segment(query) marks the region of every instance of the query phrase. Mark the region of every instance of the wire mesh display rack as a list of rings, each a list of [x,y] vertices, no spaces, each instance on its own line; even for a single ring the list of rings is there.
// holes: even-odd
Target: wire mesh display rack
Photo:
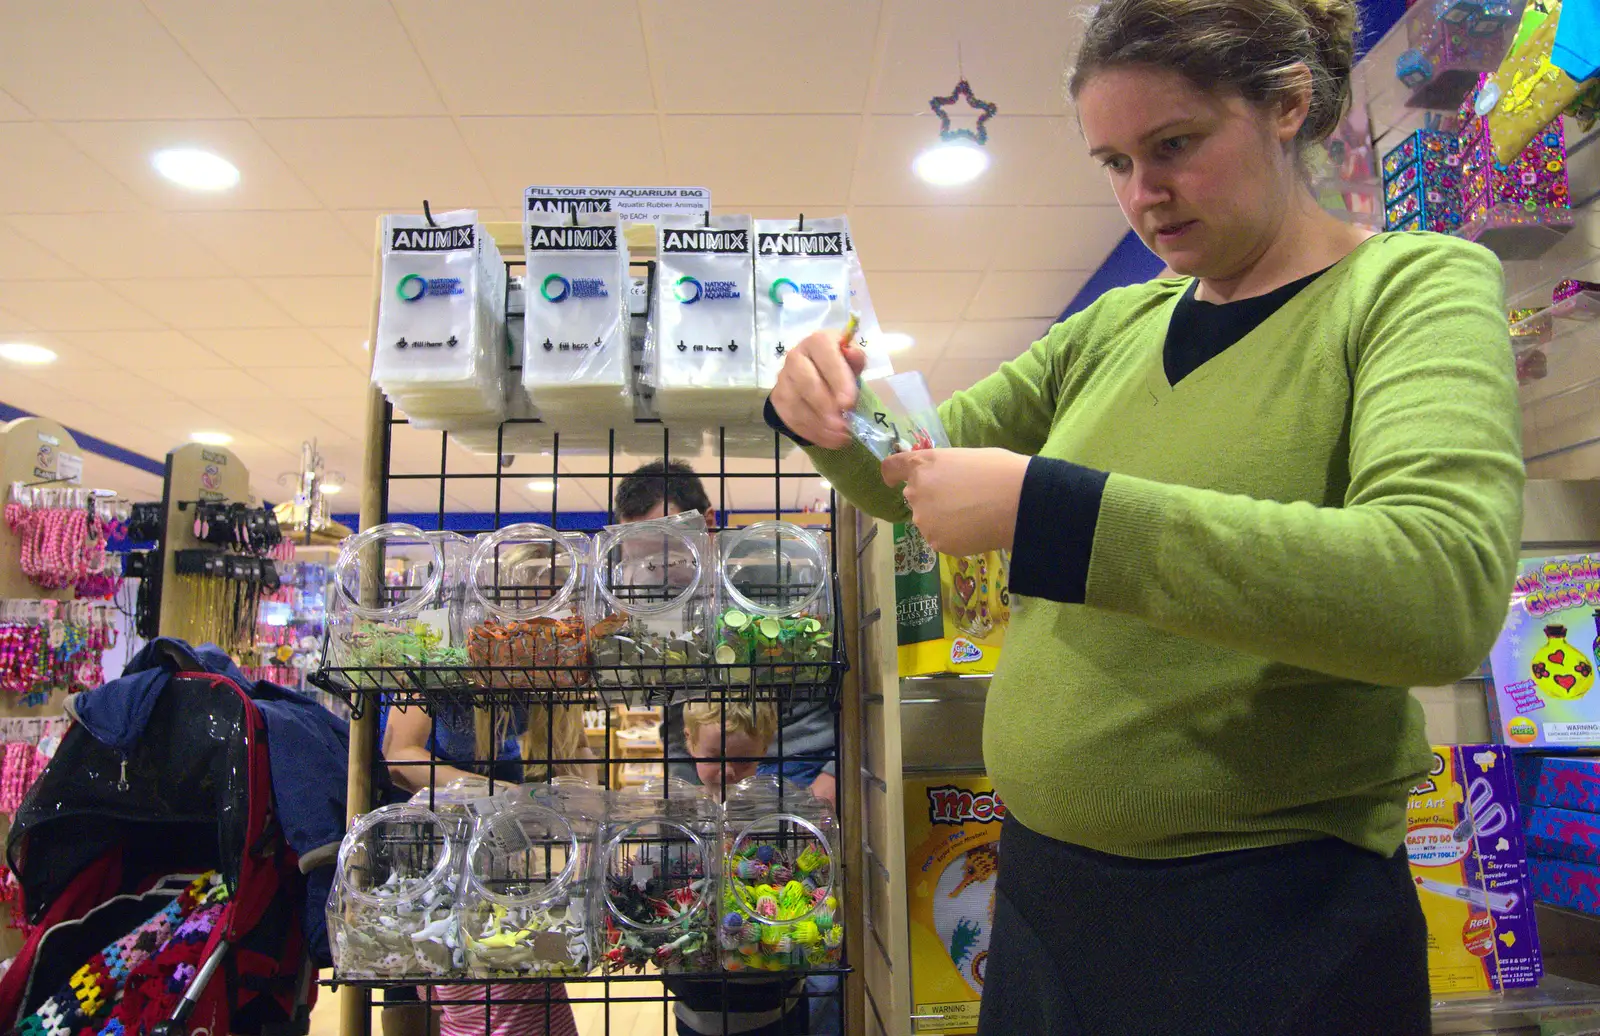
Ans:
[[[386,718],[418,711],[428,718],[432,744],[442,717],[470,713],[494,731],[525,729],[544,746],[510,768],[498,754],[462,765],[487,777],[489,794],[509,780],[542,781],[561,774],[583,775],[609,787],[617,764],[658,768],[661,774],[694,778],[696,762],[782,774],[826,766],[837,773],[836,814],[841,820],[832,883],[847,934],[838,964],[791,971],[714,970],[667,977],[651,966],[641,972],[481,979],[450,977],[393,980],[336,975],[328,984],[341,988],[341,1030],[345,1036],[367,1036],[374,990],[384,990],[384,1004],[407,1002],[409,986],[434,1005],[476,1009],[488,1036],[499,1012],[513,1011],[536,1031],[557,1031],[570,1005],[582,1033],[635,1032],[640,1012],[659,1009],[662,1033],[675,1032],[674,1005],[680,1000],[714,1016],[740,1010],[753,981],[782,986],[787,1005],[806,1002],[812,1021],[796,1033],[854,1031],[846,1019],[859,996],[851,976],[852,944],[860,945],[859,907],[851,881],[856,781],[847,745],[849,666],[844,649],[858,596],[837,569],[854,578],[854,521],[836,515],[830,492],[826,512],[806,514],[806,525],[829,543],[835,635],[823,657],[733,665],[671,659],[619,665],[328,665],[311,682],[349,704],[352,718],[349,798],[352,815],[375,808],[373,770]],[[817,476],[773,434],[769,457],[752,457],[750,429],[676,429],[650,422],[578,438],[581,445],[565,450],[561,432],[516,418],[500,426],[497,454],[482,458],[462,452],[444,432],[415,429],[373,388],[370,394],[360,522],[365,529],[401,516],[425,531],[451,529],[462,509],[485,516],[482,528],[452,528],[468,536],[529,518],[520,486],[531,477],[542,482],[549,501],[535,517],[558,531],[589,530],[615,519],[616,487],[634,468],[649,460],[683,460],[696,466],[723,528],[739,518],[735,511],[759,509],[762,517],[792,517],[801,485]],[[769,751],[761,757],[732,754],[724,711],[718,756],[694,758],[669,733],[676,711],[689,701],[773,705],[780,721]],[[621,721],[640,708],[660,711],[659,751],[630,746],[623,757],[614,753]],[[576,756],[556,750],[558,713],[582,708],[605,724]],[[388,761],[389,772],[408,787],[437,788],[443,763],[432,757]],[[795,750],[784,733],[802,715],[832,727],[832,745]],[[623,840],[639,858],[667,861],[673,851],[652,827]],[[490,225],[503,248],[520,239],[520,225]],[[654,262],[635,258],[635,275],[643,271],[653,291]],[[667,803],[680,792],[672,781],[652,784]],[[777,837],[798,837],[799,827],[785,820]],[[693,446],[709,440],[710,463]],[[725,800],[728,783],[705,790]],[[506,264],[513,275],[523,266],[519,258]],[[736,434],[744,448],[729,447]]]

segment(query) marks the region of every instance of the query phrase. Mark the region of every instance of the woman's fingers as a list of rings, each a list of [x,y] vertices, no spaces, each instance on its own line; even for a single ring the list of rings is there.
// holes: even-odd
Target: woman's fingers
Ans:
[[[826,386],[827,393],[832,397],[834,409],[847,410],[854,406],[856,399],[856,374],[841,347],[842,338],[838,331],[818,331],[804,339],[796,348],[796,352],[809,358]]]
[[[839,448],[849,440],[842,415],[833,409],[831,395],[810,357],[796,349],[787,359],[779,380],[772,394],[773,406],[789,428],[808,441],[827,448]]]

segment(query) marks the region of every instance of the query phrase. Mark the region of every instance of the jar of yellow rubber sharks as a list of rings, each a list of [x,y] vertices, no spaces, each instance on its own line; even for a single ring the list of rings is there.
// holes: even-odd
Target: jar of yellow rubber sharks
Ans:
[[[758,776],[745,779],[730,789],[725,810],[725,844],[722,905],[718,923],[718,940],[724,968],[730,971],[802,971],[832,968],[840,964],[844,937],[835,864],[837,827],[831,808],[804,789],[775,777]]]
[[[459,919],[468,975],[477,978],[580,975],[588,971],[593,956],[587,921],[587,901],[593,839],[601,810],[598,790],[580,782],[558,786],[528,785],[512,789],[501,800],[501,809],[481,821],[467,850]]]

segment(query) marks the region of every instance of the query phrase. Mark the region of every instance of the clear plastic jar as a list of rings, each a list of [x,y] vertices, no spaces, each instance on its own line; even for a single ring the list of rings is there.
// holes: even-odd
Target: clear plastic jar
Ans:
[[[337,667],[400,669],[462,664],[465,656],[451,643],[445,543],[436,535],[402,523],[386,523],[354,536],[343,545],[334,572],[333,600],[328,623],[328,664]]]
[[[594,825],[579,813],[569,816],[529,797],[513,795],[503,809],[481,821],[466,853],[466,878],[461,899],[460,924],[469,976],[497,978],[530,975],[579,975],[589,970],[591,959],[586,902]],[[544,797],[551,805],[560,804],[560,796]]]
[[[835,882],[838,830],[831,808],[806,790],[773,777],[757,776],[741,781],[730,790],[726,807],[722,908],[717,931],[723,966],[728,970],[790,971],[836,967],[841,962],[844,933]]]
[[[342,841],[327,913],[331,947],[338,975],[347,978],[402,978],[450,973],[456,965],[446,940],[455,923],[456,898],[460,883],[459,823],[415,804],[385,806],[358,818]]]
[[[664,972],[707,972],[719,967],[714,935],[721,811],[704,790],[678,778],[657,779],[614,793],[601,833],[594,896],[602,963],[607,973],[653,966]]]
[[[586,620],[586,589],[593,560],[589,540],[580,534],[566,534],[536,523],[518,523],[480,538],[471,557],[469,587],[481,616],[467,636],[467,658],[473,666],[493,667],[484,677],[491,687],[574,687],[588,683],[588,630]]]
[[[745,528],[721,533],[718,538],[718,603],[714,631],[714,662],[726,667],[730,682],[737,684],[752,681],[759,684],[814,682],[826,678],[826,667],[805,665],[832,659],[834,631],[831,583],[831,556],[827,537],[786,521],[762,521]]]
[[[713,582],[709,575],[710,540],[701,514],[690,512],[668,518],[605,528],[596,540],[595,612],[590,639],[596,682],[602,687],[661,686],[669,687],[708,682],[708,624]]]

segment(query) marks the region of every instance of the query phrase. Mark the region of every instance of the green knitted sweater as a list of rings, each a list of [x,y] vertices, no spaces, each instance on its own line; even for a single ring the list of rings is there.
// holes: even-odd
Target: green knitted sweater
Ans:
[[[1518,405],[1498,261],[1484,248],[1438,234],[1398,233],[1370,238],[1256,328],[1172,387],[1163,370],[1163,346],[1171,312],[1190,280],[1168,279],[1111,291],[939,411],[954,445],[998,447],[1109,472],[1095,525],[1083,605],[1018,597],[985,711],[984,754],[993,783],[1020,822],[1053,838],[1128,857],[1169,858],[1334,836],[1389,856],[1403,842],[1405,797],[1430,762],[1421,709],[1405,688],[1457,680],[1484,659],[1505,617],[1518,547],[1523,476]],[[884,484],[874,457],[858,444],[838,451],[808,449],[817,469],[866,511],[889,521],[910,517],[902,495]],[[1019,530],[1042,515],[1019,513]]]

